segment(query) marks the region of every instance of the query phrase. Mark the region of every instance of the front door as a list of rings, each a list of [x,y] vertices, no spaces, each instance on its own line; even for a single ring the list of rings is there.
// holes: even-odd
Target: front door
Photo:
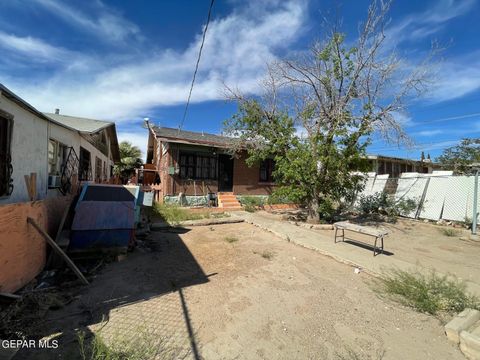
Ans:
[[[233,192],[233,163],[234,159],[229,155],[220,154],[219,157],[218,186],[218,190],[222,192]]]

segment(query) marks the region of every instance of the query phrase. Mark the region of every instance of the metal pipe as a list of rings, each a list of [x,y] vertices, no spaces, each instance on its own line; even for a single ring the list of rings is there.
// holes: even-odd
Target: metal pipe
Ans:
[[[472,226],[472,234],[476,236],[477,228],[477,208],[478,188],[478,177],[479,171],[477,168],[475,172],[474,183],[474,188],[473,207]]]

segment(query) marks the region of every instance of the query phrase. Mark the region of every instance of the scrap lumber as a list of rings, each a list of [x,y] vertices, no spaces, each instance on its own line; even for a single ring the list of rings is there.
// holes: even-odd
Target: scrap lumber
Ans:
[[[37,196],[36,181],[36,176],[37,174],[33,172],[34,173],[30,173],[30,175],[24,175],[24,177],[28,194],[30,202],[31,201],[35,201]]]
[[[62,216],[57,232],[54,240],[56,244],[58,244],[60,239],[61,234],[67,218],[71,208],[72,204],[71,202],[68,206],[66,206],[65,210]],[[47,267],[51,266],[52,262],[54,262],[54,254],[56,253],[51,253],[47,261],[46,267],[47,265]]]
[[[65,260],[67,264],[71,269],[85,285],[89,284],[88,280],[87,280],[78,268],[68,256],[57,244],[35,221],[35,220],[27,216],[27,222],[33,226],[45,239],[52,247],[54,251],[58,254]]]
[[[22,297],[23,296],[10,293],[6,293],[0,292],[0,299],[1,297],[6,298],[12,300],[18,300],[22,298]]]

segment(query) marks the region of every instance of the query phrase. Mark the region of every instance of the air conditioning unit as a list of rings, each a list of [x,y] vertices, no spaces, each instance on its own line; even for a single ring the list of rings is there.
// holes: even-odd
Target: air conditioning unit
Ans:
[[[48,180],[48,187],[51,188],[59,188],[61,185],[61,177],[59,176],[53,175],[49,175]]]

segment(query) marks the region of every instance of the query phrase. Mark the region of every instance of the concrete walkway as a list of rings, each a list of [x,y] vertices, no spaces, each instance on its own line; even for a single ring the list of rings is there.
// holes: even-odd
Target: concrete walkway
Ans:
[[[418,271],[428,273],[433,269],[422,266],[422,259],[418,257],[412,257],[410,262],[403,260],[393,254],[391,256],[380,254],[374,257],[372,250],[363,249],[346,242],[341,242],[334,243],[333,234],[333,230],[314,230],[295,225],[286,221],[276,219],[267,213],[259,212],[254,213],[242,212],[236,212],[231,215],[243,218],[246,222],[252,224],[272,233],[285,240],[310,249],[317,251],[338,261],[353,266],[360,268],[361,270],[376,276],[380,275],[393,268],[396,269],[410,271]],[[477,276],[478,281],[467,280],[463,279],[467,285],[469,291],[480,296],[480,276]],[[440,275],[450,273],[449,264],[445,263],[441,268],[435,268],[436,273]],[[388,238],[385,239],[385,250],[388,250]]]

